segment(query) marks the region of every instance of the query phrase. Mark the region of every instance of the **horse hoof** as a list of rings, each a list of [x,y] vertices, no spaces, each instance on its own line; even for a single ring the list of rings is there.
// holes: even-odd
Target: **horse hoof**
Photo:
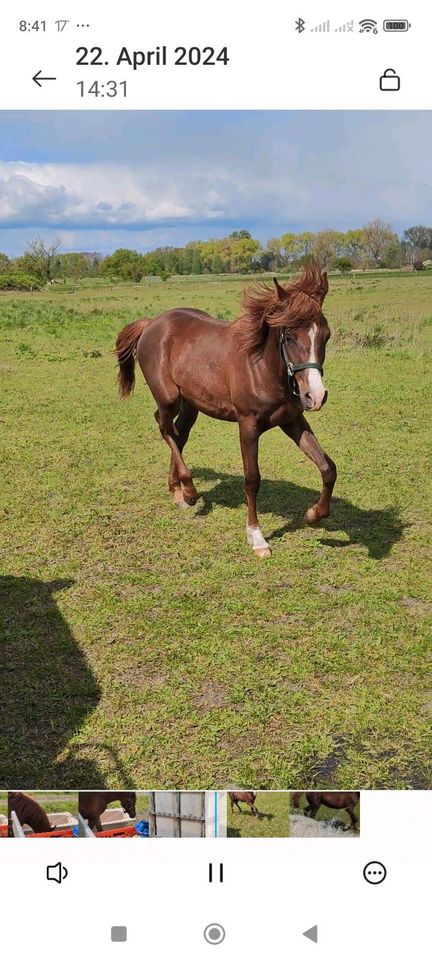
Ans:
[[[183,492],[183,497],[184,505],[187,507],[191,507],[195,505],[197,503],[198,499],[198,494],[194,495],[190,495]]]
[[[307,524],[312,527],[317,527],[320,523],[322,518],[317,514],[315,507],[310,507],[307,511],[304,518]]]
[[[185,500],[183,493],[180,487],[173,489],[172,494],[174,502],[180,509],[186,509],[190,506]]]
[[[182,496],[187,506],[194,506],[197,502],[199,498],[199,494],[193,485],[188,487],[182,484],[181,489]]]
[[[271,557],[272,553],[271,549],[267,546],[268,547],[263,547],[255,548],[253,552],[258,557],[262,559],[267,559]]]

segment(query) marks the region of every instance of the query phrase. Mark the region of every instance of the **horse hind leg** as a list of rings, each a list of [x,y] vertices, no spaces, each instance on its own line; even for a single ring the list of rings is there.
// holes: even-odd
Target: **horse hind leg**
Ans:
[[[195,423],[198,416],[198,410],[187,402],[182,397],[180,405],[180,410],[174,425],[174,431],[176,439],[176,444],[181,454],[188,440],[192,428]],[[186,508],[190,505],[185,498],[183,489],[181,483],[176,461],[173,453],[171,453],[171,460],[168,481],[168,487],[176,504],[182,508]]]
[[[247,503],[248,514],[247,518],[246,531],[247,542],[257,557],[265,559],[271,557],[271,550],[261,531],[257,515],[257,497],[261,481],[258,462],[258,444],[260,433],[259,429],[255,421],[245,419],[239,423],[240,444],[243,462],[244,474],[244,486]]]
[[[169,404],[158,403],[158,409],[155,414],[161,434],[163,438],[170,448],[172,456],[172,463],[177,473],[173,474],[174,479],[178,476],[184,500],[188,506],[194,505],[198,498],[198,494],[193,483],[192,474],[186,465],[182,457],[181,452],[178,446],[178,438],[174,424],[174,418],[178,409],[178,396],[175,401]],[[173,492],[178,489],[178,485],[174,484]]]

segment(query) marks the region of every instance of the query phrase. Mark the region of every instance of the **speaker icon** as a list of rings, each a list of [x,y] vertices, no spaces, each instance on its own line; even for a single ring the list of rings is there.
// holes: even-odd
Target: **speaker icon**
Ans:
[[[66,879],[68,875],[68,870],[60,861],[54,865],[48,865],[47,867],[46,874],[47,880],[55,881],[60,884]]]

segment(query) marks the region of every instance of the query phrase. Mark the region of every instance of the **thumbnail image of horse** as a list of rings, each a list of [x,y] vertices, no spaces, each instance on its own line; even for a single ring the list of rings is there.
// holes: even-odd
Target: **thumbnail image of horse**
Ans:
[[[253,816],[259,816],[259,813],[255,805],[256,797],[257,796],[256,792],[250,791],[230,791],[228,794],[230,801],[231,811],[233,814],[235,806],[241,813],[243,809],[239,806],[241,802],[249,806]]]
[[[247,541],[257,557],[269,558],[271,550],[261,531],[257,515],[257,497],[260,486],[258,451],[260,435],[277,426],[314,462],[321,474],[323,487],[318,501],[306,511],[305,521],[314,527],[329,515],[331,497],[336,478],[336,465],[320,446],[304,415],[304,411],[319,411],[326,401],[327,392],[322,380],[326,346],[331,333],[321,307],[328,290],[328,276],[312,261],[297,279],[285,287],[274,278],[274,288],[262,282],[244,294],[244,312],[235,322],[228,324],[194,308],[171,309],[153,319],[142,319],[128,325],[117,335],[116,348],[119,367],[119,391],[124,398],[134,389],[136,358],[157,405],[155,416],[161,435],[172,452],[167,486],[176,503],[183,507],[194,505],[199,495],[183,456],[183,451],[199,413],[220,420],[238,423],[248,513],[246,528]]]
[[[79,812],[83,819],[87,820],[91,830],[101,832],[103,829],[101,821],[101,816],[112,801],[119,801],[125,813],[127,813],[133,821],[136,816],[136,793],[124,791],[117,792],[109,791],[81,791],[79,794]]]
[[[305,792],[307,804],[304,810],[305,815],[315,819],[321,805],[336,810],[345,810],[350,817],[353,829],[358,829],[358,817],[354,811],[360,799],[360,792],[352,791],[347,792],[339,791],[332,792]],[[299,809],[299,802],[303,792],[295,792],[292,797],[292,804],[294,809]]]
[[[22,827],[26,825],[32,829],[34,833],[45,833],[50,832],[56,828],[51,824],[46,813],[40,804],[31,797],[21,792],[9,792],[8,797],[8,805],[9,837],[13,836],[11,817],[12,811],[14,811]]]

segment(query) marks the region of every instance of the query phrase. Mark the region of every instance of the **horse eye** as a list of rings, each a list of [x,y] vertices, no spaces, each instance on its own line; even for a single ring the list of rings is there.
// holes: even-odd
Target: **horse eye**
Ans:
[[[294,338],[287,334],[285,336],[285,340],[287,344],[294,344],[295,342]]]

